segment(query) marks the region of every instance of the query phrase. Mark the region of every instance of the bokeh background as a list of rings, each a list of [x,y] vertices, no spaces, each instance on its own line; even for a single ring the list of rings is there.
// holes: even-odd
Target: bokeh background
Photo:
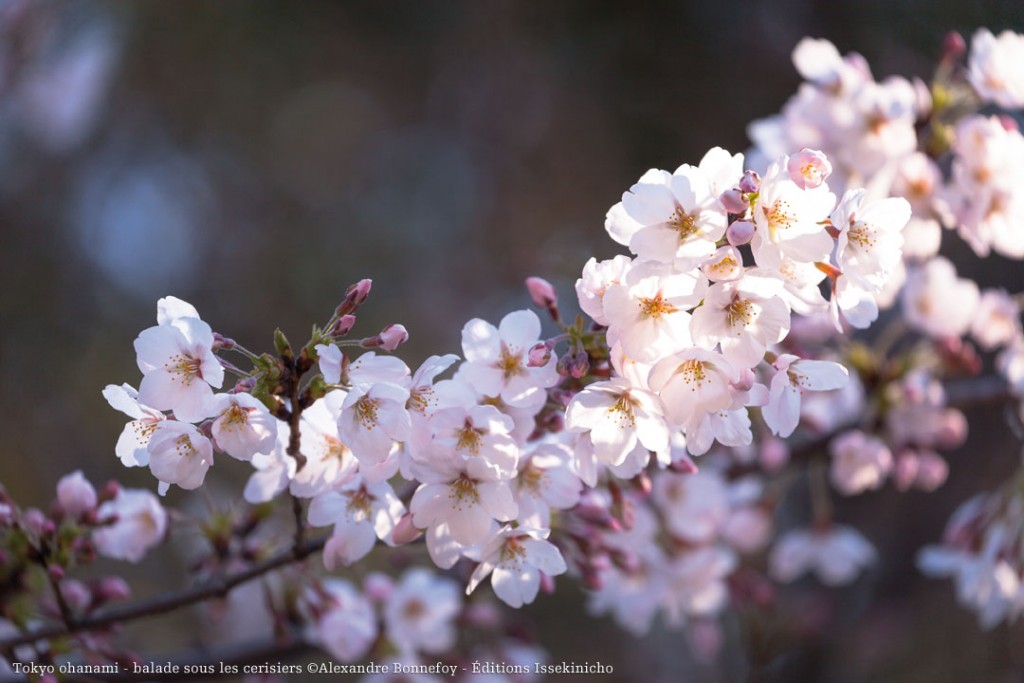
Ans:
[[[618,253],[602,229],[604,213],[647,168],[695,163],[711,145],[744,151],[748,121],[776,112],[799,83],[788,54],[802,35],[824,37],[867,58],[876,75],[929,76],[947,30],[1024,29],[1024,3],[992,0],[843,0],[759,2],[333,2],[142,0],[131,2],[43,2],[0,0],[0,479],[21,502],[43,504],[61,473],[80,467],[94,483],[115,476],[131,485],[152,486],[148,473],[122,470],[112,451],[124,420],[99,395],[105,383],[138,382],[131,340],[154,321],[156,299],[171,293],[194,303],[215,329],[257,350],[269,349],[275,325],[300,342],[313,322],[325,320],[352,281],[374,278],[372,298],[357,328],[367,335],[400,321],[413,335],[403,355],[411,365],[433,353],[458,352],[460,326],[471,317],[497,318],[529,303],[521,282],[534,273],[554,281],[572,311],[572,285],[586,259]],[[874,540],[884,560],[864,581],[813,604],[824,615],[798,639],[762,644],[774,654],[768,678],[797,681],[1020,681],[1024,667],[1024,630],[1005,626],[984,634],[955,602],[950,585],[923,579],[912,566],[917,547],[938,537],[950,512],[965,498],[1004,479],[1017,465],[1017,447],[997,414],[974,414],[972,440],[951,459],[952,479],[938,494],[876,492],[842,503],[838,513]],[[727,644],[717,663],[699,664],[688,656],[683,634],[659,629],[641,641],[583,613],[581,596],[569,590],[528,610],[555,660],[602,656],[620,681],[743,681],[749,670],[738,622],[726,618]],[[982,262],[950,242],[944,250],[983,285],[1024,289],[1020,267],[1004,261]],[[189,642],[190,635],[147,624],[138,638],[158,653]],[[143,566],[142,590],[180,582],[182,573],[165,559]],[[238,468],[220,467],[209,475],[237,492]],[[790,597],[798,607],[809,585],[800,585]],[[176,490],[171,503],[191,504]]]

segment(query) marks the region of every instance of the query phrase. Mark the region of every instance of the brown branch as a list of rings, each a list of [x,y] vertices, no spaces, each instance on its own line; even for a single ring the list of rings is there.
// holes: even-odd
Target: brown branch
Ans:
[[[326,542],[326,538],[307,540],[299,547],[291,547],[235,573],[205,581],[190,588],[158,595],[132,603],[104,610],[96,614],[80,618],[69,624],[56,624],[35,629],[18,635],[0,639],[0,652],[16,646],[84,631],[96,630],[123,622],[162,614],[215,597],[222,597],[235,587],[279,568],[301,560],[321,550]]]

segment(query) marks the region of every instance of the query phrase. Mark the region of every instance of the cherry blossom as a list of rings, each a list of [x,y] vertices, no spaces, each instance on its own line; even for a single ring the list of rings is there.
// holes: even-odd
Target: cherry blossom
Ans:
[[[459,586],[451,579],[437,576],[434,572],[421,568],[406,571],[387,597],[383,611],[385,626],[389,639],[403,655],[410,656],[417,652],[436,654],[447,652],[454,644],[456,639],[455,620],[461,610],[462,602]]]
[[[390,544],[392,532],[406,509],[387,482],[369,483],[357,477],[341,485],[334,490],[316,495],[310,504],[307,515],[310,524],[317,526],[334,525],[333,533],[324,550],[323,559],[327,569],[332,570],[340,565],[349,566],[369,553],[378,538]]]
[[[215,417],[212,427],[212,433],[218,447],[233,457],[240,460],[250,460],[257,453],[267,453],[274,445],[277,438],[277,419],[273,417],[262,403],[250,394],[238,393],[234,394],[216,394],[211,400],[208,411],[211,417]]]
[[[317,620],[313,635],[316,641],[333,657],[342,662],[355,662],[367,653],[377,636],[378,632],[377,620],[371,604],[349,582],[339,579],[326,579],[322,585],[329,608]]]
[[[793,530],[781,537],[774,546],[769,559],[771,574],[777,581],[790,582],[807,572],[813,572],[822,583],[833,587],[852,583],[863,570],[875,560],[875,551],[868,541],[857,531],[849,527],[836,525],[825,529]]]
[[[513,528],[506,525],[485,541],[481,553],[481,560],[471,578],[466,590],[467,596],[490,574],[493,591],[506,604],[517,608],[534,601],[540,586],[541,574],[552,576],[564,573],[567,569],[565,562],[557,548],[546,540],[547,532],[525,527]]]
[[[841,388],[847,384],[849,374],[845,367],[830,361],[805,360],[790,354],[783,354],[774,361],[773,367],[776,371],[770,383],[768,404],[762,410],[763,417],[773,434],[786,438],[793,433],[799,421],[802,394],[806,391],[828,391]]]
[[[1024,58],[1024,35],[1005,30],[995,37],[988,29],[982,28],[975,33],[971,42],[971,50],[968,65],[968,79],[982,98],[1009,109],[1024,107],[1024,78],[1018,68]]]
[[[213,446],[209,439],[205,436],[193,425],[173,420],[167,420],[156,424],[148,446],[150,470],[161,483],[161,494],[166,490],[167,485],[176,484],[184,489],[195,489],[202,485],[208,470],[213,464]]]
[[[94,531],[92,537],[98,551],[108,557],[135,562],[140,561],[151,548],[163,541],[168,527],[168,514],[161,505],[158,498],[149,491],[134,489],[120,489],[114,498],[100,505],[97,511],[97,520],[116,520]]]
[[[128,384],[120,385],[109,385],[102,391],[110,406],[135,419],[126,424],[115,447],[115,454],[126,467],[145,466],[149,463],[148,443],[157,424],[167,418],[160,410],[139,403],[137,391]]]

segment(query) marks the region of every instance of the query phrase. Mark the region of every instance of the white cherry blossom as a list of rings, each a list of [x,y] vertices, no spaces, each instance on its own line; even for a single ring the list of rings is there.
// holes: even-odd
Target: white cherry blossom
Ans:
[[[173,410],[176,418],[185,421],[198,421],[208,416],[207,405],[213,393],[211,387],[219,388],[223,385],[224,371],[212,349],[214,340],[210,326],[199,318],[180,317],[141,332],[135,341],[138,365],[144,375],[139,388],[138,401],[159,410]]]
[[[274,447],[277,438],[278,420],[270,414],[265,405],[250,394],[243,393],[217,394],[212,398],[208,411],[215,419],[212,426],[212,433],[218,447],[233,457],[240,460],[250,460],[257,453],[267,453]]]
[[[139,403],[137,391],[128,384],[118,385],[107,385],[103,392],[104,397],[112,407],[134,419],[126,424],[115,447],[115,453],[126,467],[146,466],[149,462],[148,444],[156,425],[166,419],[164,413],[152,407]]]
[[[402,654],[410,656],[418,652],[437,654],[445,653],[456,643],[455,621],[462,607],[461,591],[454,581],[423,568],[417,568],[406,571],[387,597],[383,610],[385,629],[389,639]]]
[[[548,531],[522,527],[516,528],[506,525],[485,541],[481,553],[481,561],[472,575],[466,590],[467,596],[490,574],[492,587],[498,599],[515,608],[532,603],[539,590],[541,573],[550,576],[562,574],[568,569],[558,549],[546,539]]]
[[[323,560],[327,569],[332,570],[340,565],[349,566],[369,553],[377,538],[391,544],[391,534],[405,510],[388,482],[370,483],[357,476],[334,490],[317,495],[311,502],[307,514],[309,523],[315,526],[334,525],[333,533],[324,549]]]
[[[769,557],[770,572],[774,579],[783,582],[790,582],[808,572],[813,572],[822,583],[833,587],[852,583],[865,568],[874,562],[876,555],[873,547],[859,532],[848,526],[834,525],[823,529],[799,529],[788,532],[777,541]]]
[[[166,534],[168,523],[168,515],[155,495],[148,491],[133,489],[120,489],[114,499],[101,504],[97,511],[97,518],[100,522],[113,518],[117,520],[93,531],[92,537],[98,551],[104,556],[135,562],[140,561],[150,549],[161,542]]]
[[[511,312],[505,316],[497,328],[482,319],[471,320],[464,327],[462,333],[462,347],[466,360],[459,372],[481,395],[499,398],[511,406],[522,407],[542,404],[545,397],[544,390],[557,382],[556,360],[553,356],[547,364],[541,367],[529,367],[528,362],[528,351],[539,341],[541,330],[540,320],[531,310]]]
[[[768,404],[762,409],[762,415],[773,434],[786,438],[793,433],[799,421],[802,394],[806,391],[828,391],[842,388],[849,381],[849,373],[845,367],[830,361],[806,360],[790,354],[782,354],[775,361],[772,366],[776,371],[770,383]]]
[[[148,445],[149,459],[149,467],[154,476],[165,485],[176,484],[184,489],[191,490],[201,486],[208,470],[213,464],[213,446],[209,439],[193,425],[175,420],[166,420],[157,424]]]

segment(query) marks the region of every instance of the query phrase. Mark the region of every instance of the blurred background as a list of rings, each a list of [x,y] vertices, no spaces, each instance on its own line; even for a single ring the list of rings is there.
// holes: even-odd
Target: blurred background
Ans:
[[[696,163],[711,145],[743,152],[747,122],[776,112],[800,82],[788,55],[802,35],[824,37],[867,58],[877,79],[893,73],[928,79],[946,31],[1024,29],[1024,5],[1016,1],[846,0],[759,2],[337,2],[231,1],[40,2],[0,0],[0,380],[0,479],[22,504],[43,504],[61,474],[79,467],[96,484],[115,476],[130,485],[153,487],[149,472],[124,471],[112,451],[124,421],[99,395],[105,384],[139,381],[131,341],[155,321],[155,300],[170,293],[193,303],[213,328],[257,351],[270,349],[275,325],[302,343],[312,322],[325,321],[351,282],[370,276],[375,286],[356,333],[373,334],[387,323],[402,322],[412,334],[403,356],[412,366],[432,353],[459,352],[460,326],[472,316],[494,320],[529,303],[522,281],[540,274],[560,287],[564,310],[574,312],[572,285],[588,257],[608,258],[620,250],[603,232],[604,213],[647,168]],[[937,538],[956,504],[1008,476],[1018,459],[1012,441],[978,436],[1006,431],[998,415],[971,415],[975,436],[951,460],[951,481],[936,494],[877,492],[844,502],[838,514],[875,541],[884,561],[866,581],[826,596],[827,619],[798,642],[771,643],[787,680],[1020,681],[1024,663],[1021,627],[980,632],[971,614],[956,606],[950,584],[923,579],[913,567],[915,549]],[[569,592],[532,607],[543,642],[556,660],[600,656],[616,666],[618,681],[742,680],[747,671],[741,643],[730,642],[718,663],[698,664],[688,659],[682,634],[658,630],[642,642],[585,615],[580,597]],[[983,285],[1024,289],[1019,264],[978,260],[950,240],[944,250]],[[155,563],[144,573],[151,585],[180,582],[181,570],[162,576]],[[245,473],[227,466],[211,471],[211,481],[234,482]],[[187,504],[176,489],[169,502]],[[188,642],[181,634],[160,643]]]

